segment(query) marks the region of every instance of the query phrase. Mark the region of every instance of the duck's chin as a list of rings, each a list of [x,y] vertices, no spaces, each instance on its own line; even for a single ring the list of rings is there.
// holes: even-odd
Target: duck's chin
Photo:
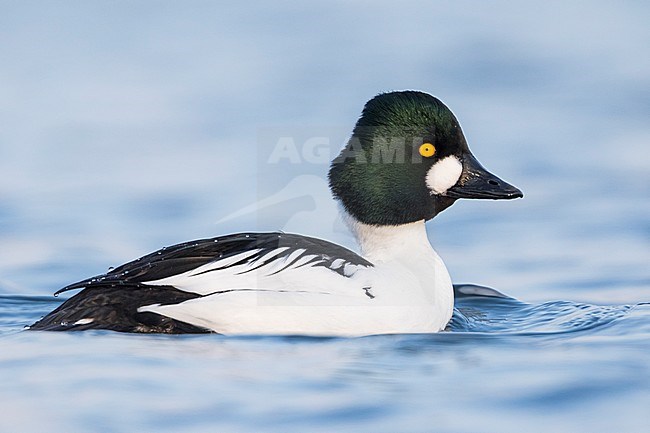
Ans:
[[[427,221],[432,219],[438,214],[452,205],[457,200],[454,198],[435,195],[431,195],[427,202],[426,206],[419,206],[418,212],[410,212],[403,214],[397,214],[396,210],[387,209],[384,218],[377,218],[376,215],[369,219],[362,215],[356,213],[354,207],[345,206],[342,200],[335,198],[339,212],[343,220],[350,229],[353,229],[357,224],[361,224],[369,226],[400,226],[422,221]],[[407,203],[403,206],[408,207]]]
[[[433,205],[431,210],[431,214],[426,217],[425,220],[429,220],[433,218],[441,212],[450,207],[457,199],[455,198],[439,195],[433,195],[434,200],[433,201]]]

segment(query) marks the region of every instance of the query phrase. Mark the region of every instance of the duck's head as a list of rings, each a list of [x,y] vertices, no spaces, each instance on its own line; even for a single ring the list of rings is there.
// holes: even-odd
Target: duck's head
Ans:
[[[367,102],[347,144],[341,153],[332,163],[329,173],[330,187],[335,197],[340,200],[348,213],[362,223],[376,225],[398,225],[432,218],[460,198],[489,199],[512,199],[524,196],[519,189],[505,182],[482,167],[470,151],[458,121],[450,110],[438,99],[428,94],[415,91],[402,91],[380,94]]]

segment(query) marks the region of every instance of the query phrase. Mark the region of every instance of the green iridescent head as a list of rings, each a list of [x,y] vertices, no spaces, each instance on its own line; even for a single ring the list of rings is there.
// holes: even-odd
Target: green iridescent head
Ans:
[[[476,198],[509,199],[523,196],[519,190],[486,171],[471,154],[460,126],[455,116],[440,100],[426,93],[415,91],[403,91],[380,94],[367,102],[347,144],[338,157],[332,162],[329,174],[330,186],[335,197],[340,200],[346,211],[356,219],[366,224],[383,225],[397,225],[431,218],[451,205],[457,198]]]

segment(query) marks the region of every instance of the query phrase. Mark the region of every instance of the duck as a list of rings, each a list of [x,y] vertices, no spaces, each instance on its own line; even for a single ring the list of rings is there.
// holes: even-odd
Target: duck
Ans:
[[[54,294],[82,289],[27,329],[47,331],[107,330],[132,333],[215,333],[227,335],[290,335],[351,337],[386,334],[434,333],[444,330],[454,311],[454,290],[449,272],[427,237],[425,223],[460,199],[506,200],[524,197],[519,189],[486,170],[472,154],[455,114],[439,99],[417,90],[383,92],[367,101],[347,143],[331,163],[328,175],[329,187],[346,224],[358,243],[359,253],[326,240],[298,234],[279,232],[246,232],[191,241],[164,248],[93,277],[68,285]]]

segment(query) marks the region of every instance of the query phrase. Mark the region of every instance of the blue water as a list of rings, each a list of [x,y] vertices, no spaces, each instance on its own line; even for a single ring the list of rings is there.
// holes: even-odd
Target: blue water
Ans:
[[[154,336],[124,335],[103,331],[69,334],[22,332],[21,327],[58,305],[60,301],[49,296],[3,296],[0,302],[2,334],[3,431],[41,431],[48,429],[67,431],[265,431],[287,432],[357,430],[366,431],[515,431],[523,425],[534,431],[643,431],[647,428],[650,376],[648,357],[650,326],[650,304],[627,306],[600,306],[564,301],[529,304],[510,298],[471,296],[459,298],[449,332],[432,335],[392,335],[350,339],[291,337]]]
[[[0,3],[0,241],[0,432],[120,432],[124,431],[247,432],[363,431],[372,432],[646,432],[650,421],[650,165],[648,6],[645,2],[521,2],[297,3],[226,5],[208,1],[150,2],[27,1]],[[449,331],[434,335],[397,335],[347,339],[329,338],[124,335],[110,332],[35,333],[23,329],[63,301],[51,296],[55,290],[166,245],[239,231],[280,229],[325,238],[353,248],[355,243],[337,218],[326,187],[327,160],[339,150],[366,100],[381,91],[408,88],[426,90],[443,99],[458,116],[473,152],[484,166],[525,191],[525,199],[508,202],[459,202],[427,224],[429,237],[455,280],[493,287],[508,296],[459,296]],[[284,136],[295,142],[299,160],[272,159],[274,147]],[[305,145],[312,139],[321,140],[316,148]]]

